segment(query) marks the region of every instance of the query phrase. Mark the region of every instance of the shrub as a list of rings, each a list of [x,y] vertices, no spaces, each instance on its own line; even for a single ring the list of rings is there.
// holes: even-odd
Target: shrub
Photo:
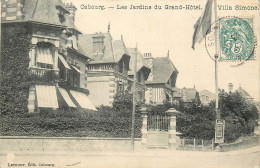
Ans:
[[[133,95],[131,94],[126,90],[125,92],[121,92],[116,94],[114,97],[114,99],[113,106],[115,110],[119,111],[127,109],[132,109],[133,103]]]
[[[68,110],[67,112],[72,114],[66,116],[56,115],[54,111],[45,111],[41,114],[8,115],[2,116],[0,119],[1,124],[0,129],[1,134],[5,136],[65,136],[63,137],[72,136],[78,136],[83,137],[87,136],[102,137],[119,137],[123,138],[130,137],[131,133],[131,111],[116,112],[110,107],[103,106],[98,108],[100,110],[93,115],[89,115],[85,118],[81,117],[82,113],[77,111],[72,111]],[[141,137],[141,129],[142,121],[140,116],[137,112],[136,118],[135,133],[135,137]],[[67,110],[61,110],[57,113],[62,113]]]

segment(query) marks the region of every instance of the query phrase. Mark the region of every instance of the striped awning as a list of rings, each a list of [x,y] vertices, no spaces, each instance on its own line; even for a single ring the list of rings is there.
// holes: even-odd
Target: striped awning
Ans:
[[[70,69],[71,69],[67,62],[62,55],[58,54],[58,56],[60,60],[65,67],[65,68]]]
[[[37,47],[36,51],[37,53],[37,57],[36,61],[39,63],[49,64],[53,65],[54,64],[53,61],[51,50],[49,47]]]
[[[58,103],[57,95],[56,91],[56,87],[54,86],[40,85],[36,85],[36,94],[38,107],[49,108],[59,108]]]
[[[58,88],[58,89],[65,101],[69,107],[75,107],[76,108],[77,107],[73,102],[70,97],[68,93],[65,89],[61,88]]]
[[[70,90],[71,95],[73,96],[80,106],[82,108],[89,109],[94,111],[98,111],[97,110],[93,104],[91,103],[86,94],[76,91]]]
[[[74,69],[81,74],[85,74],[81,71],[76,67],[72,65],[71,65],[73,68]]]

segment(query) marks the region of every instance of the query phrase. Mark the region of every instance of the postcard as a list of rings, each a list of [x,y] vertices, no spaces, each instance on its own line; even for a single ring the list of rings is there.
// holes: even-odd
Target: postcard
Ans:
[[[40,167],[111,168],[178,167],[187,168],[191,167],[214,168],[220,167],[229,168],[259,168],[259,155],[260,61],[260,0],[239,1],[209,0],[98,0],[1,0],[1,18],[0,115],[0,168],[34,167]]]

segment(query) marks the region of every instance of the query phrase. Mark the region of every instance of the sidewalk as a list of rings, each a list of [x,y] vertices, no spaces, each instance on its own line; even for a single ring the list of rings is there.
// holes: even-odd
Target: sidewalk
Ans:
[[[208,156],[212,157],[217,156],[228,156],[255,153],[260,153],[260,147],[258,146],[254,146],[256,147],[252,147],[244,149],[226,152],[218,152],[214,151],[210,152],[188,151],[171,151],[168,149],[148,149],[144,151],[130,151],[124,152],[104,151],[95,151],[91,152],[87,151],[85,152],[75,151],[77,152],[71,151],[58,151],[60,152],[52,151],[32,151],[17,151],[13,152],[9,151],[2,151],[1,150],[0,155],[7,155],[11,153],[15,154],[16,155],[76,155],[95,156],[99,156],[104,157],[108,156],[129,157],[170,157],[178,155],[179,156]]]

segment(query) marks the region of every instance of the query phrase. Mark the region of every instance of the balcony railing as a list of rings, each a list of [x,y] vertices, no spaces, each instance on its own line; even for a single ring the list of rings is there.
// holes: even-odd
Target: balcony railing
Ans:
[[[59,70],[57,69],[50,69],[46,68],[34,67],[30,67],[30,71],[31,73],[40,77],[44,75],[47,71],[54,71],[58,76]]]

